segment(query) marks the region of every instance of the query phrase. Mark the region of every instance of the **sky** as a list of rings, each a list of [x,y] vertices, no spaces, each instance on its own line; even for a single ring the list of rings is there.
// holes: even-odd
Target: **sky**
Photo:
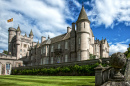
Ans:
[[[130,40],[130,0],[0,0],[0,54],[4,50],[8,50],[8,28],[11,27],[17,28],[19,24],[21,31],[21,34],[24,35],[26,31],[26,33],[28,37],[31,30],[32,29],[34,36],[34,41],[37,42],[41,40],[41,36],[45,36],[47,38],[49,34],[50,38],[51,38],[67,32],[67,26],[71,27],[72,23],[77,21],[79,13],[80,13],[82,6],[82,1],[84,6],[84,7],[89,20],[91,21],[90,25],[96,40],[96,38],[100,40],[103,38],[104,40],[106,38],[109,44],[109,55],[110,55],[117,52],[125,52],[129,46]],[[13,18],[13,22],[8,23],[7,20]]]

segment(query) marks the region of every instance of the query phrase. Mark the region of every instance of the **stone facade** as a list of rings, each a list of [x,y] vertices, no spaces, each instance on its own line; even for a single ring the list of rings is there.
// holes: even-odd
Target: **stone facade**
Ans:
[[[10,75],[11,73],[11,71],[12,67],[16,67],[23,66],[23,61],[22,60],[18,60],[17,61],[16,56],[6,55],[2,53],[0,53],[0,75]]]
[[[42,36],[41,38],[41,42],[40,44],[38,40],[38,43],[33,42],[33,34],[32,29],[29,35],[29,37],[28,38],[25,32],[25,36],[23,36],[21,35],[21,31],[19,25],[17,29],[13,28],[9,28],[9,39],[8,44],[9,42],[8,49],[9,53],[14,56],[18,59],[26,58],[24,60],[25,65],[29,66],[36,65],[50,64],[67,62],[80,61],[86,60],[90,59],[90,54],[95,55],[97,59],[101,57],[107,58],[108,56],[109,58],[109,45],[106,39],[104,40],[103,38],[100,42],[99,39],[97,39],[95,41],[94,36],[92,30],[90,26],[90,22],[85,11],[83,5],[77,21],[75,22],[77,23],[72,23],[72,28],[68,27],[67,28],[67,33],[63,34],[53,38],[48,37],[48,39],[45,38],[47,37]],[[75,27],[76,25],[76,29]]]

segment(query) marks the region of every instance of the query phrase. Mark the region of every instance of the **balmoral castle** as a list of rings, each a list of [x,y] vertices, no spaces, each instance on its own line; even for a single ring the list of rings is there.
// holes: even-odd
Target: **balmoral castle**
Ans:
[[[94,35],[90,26],[90,22],[85,11],[84,6],[82,6],[82,8],[78,18],[76,22],[74,23],[72,23],[72,27],[67,27],[67,33],[51,38],[48,35],[48,38],[47,38],[43,36],[41,38],[41,43],[37,42],[33,42],[33,36],[34,38],[33,31],[32,29],[30,32],[29,37],[27,37],[26,32],[24,36],[21,35],[21,30],[19,26],[18,27],[17,29],[13,28],[9,28],[8,33],[9,31],[8,50],[9,54],[13,56],[16,56],[17,59],[21,59],[24,58],[24,64],[27,66],[39,65],[48,64],[60,63],[67,62],[79,61],[86,60],[90,59],[90,55],[96,56],[95,57],[95,59],[102,57],[106,58],[109,57],[109,45],[106,39],[103,39],[99,41],[99,39],[96,39],[95,41]],[[76,25],[76,29],[75,27]]]

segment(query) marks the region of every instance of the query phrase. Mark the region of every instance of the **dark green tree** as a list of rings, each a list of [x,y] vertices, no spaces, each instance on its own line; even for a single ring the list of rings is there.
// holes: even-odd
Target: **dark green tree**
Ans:
[[[3,53],[7,55],[8,53],[8,51],[4,50]]]

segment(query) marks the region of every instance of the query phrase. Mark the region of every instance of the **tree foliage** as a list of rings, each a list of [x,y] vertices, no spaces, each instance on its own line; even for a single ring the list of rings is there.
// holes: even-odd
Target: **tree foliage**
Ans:
[[[3,53],[7,55],[8,53],[8,51],[4,50]]]

